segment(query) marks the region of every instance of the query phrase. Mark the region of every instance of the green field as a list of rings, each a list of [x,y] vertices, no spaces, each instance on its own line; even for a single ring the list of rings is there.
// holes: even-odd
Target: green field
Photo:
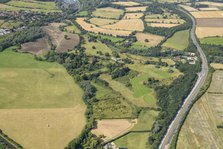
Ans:
[[[155,120],[158,115],[158,111],[150,110],[142,110],[140,114],[139,115],[137,124],[134,126],[132,130],[135,131],[147,131],[152,129],[153,124]]]
[[[204,38],[200,39],[200,42],[203,44],[208,44],[219,45],[223,45],[223,37],[206,37],[208,38]]]
[[[49,12],[61,12],[61,10],[56,6],[55,2],[41,1],[30,0],[28,1],[23,0],[17,1],[18,0],[14,0],[10,1],[4,4],[0,4],[0,6],[1,10],[8,11],[15,11],[26,10],[42,12],[48,13]]]
[[[1,20],[0,23],[0,27],[6,29],[11,29],[19,27],[22,23],[18,21],[7,21]]]
[[[112,52],[110,48],[109,48],[104,44],[99,41],[95,42],[89,42],[87,38],[85,38],[85,44],[84,42],[83,47],[87,48],[86,49],[86,54],[88,55],[92,55],[90,56],[95,55],[100,55],[97,53],[98,51],[102,52],[102,54],[108,53],[111,54]]]
[[[65,29],[66,31],[72,33],[80,34],[81,32],[76,25],[72,24],[74,25],[66,26]]]
[[[105,86],[98,83],[91,82],[96,87],[97,91],[96,94],[96,98],[99,100],[93,105],[94,117],[97,118],[101,119],[104,118],[130,118],[132,117],[134,112],[134,108],[128,103],[126,99],[125,99],[117,92],[108,87]]]
[[[56,63],[41,62],[34,59],[32,55],[13,52],[12,49],[8,49],[1,53],[0,54],[0,108],[48,108],[73,107],[78,104],[82,104],[82,92],[78,85],[76,85],[71,77],[67,73],[65,69],[60,65]]]
[[[168,48],[172,48],[176,50],[185,50],[187,47],[189,43],[189,30],[185,30],[177,32],[163,44],[163,46]]]
[[[91,14],[96,17],[106,18],[115,19],[119,19],[120,16],[123,15],[124,11],[120,9],[117,9],[109,7],[104,7],[106,8],[98,8]]]
[[[127,135],[122,137],[114,142],[116,145],[116,147],[127,147],[129,149],[143,149],[148,148],[147,144],[149,135],[149,133],[131,133]]]
[[[166,82],[170,81],[171,83],[171,80],[177,77],[181,74],[177,69],[171,69],[175,72],[171,73],[168,73],[168,67],[165,67],[157,68],[153,65],[143,65],[139,63],[134,63],[136,64],[132,64],[128,65],[131,69],[136,71],[139,72],[140,72],[140,74],[132,79],[131,78],[132,89],[136,98],[140,98],[141,97],[146,102],[149,107],[156,107],[156,98],[155,93],[153,89],[147,86],[143,85],[144,80],[145,81],[150,77],[152,77],[161,80],[161,82],[164,81]]]
[[[77,16],[82,17],[87,16],[88,15],[88,11],[80,11],[77,15]]]

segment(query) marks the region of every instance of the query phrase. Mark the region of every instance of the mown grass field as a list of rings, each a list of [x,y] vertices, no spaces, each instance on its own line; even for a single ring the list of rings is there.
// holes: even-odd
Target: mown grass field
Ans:
[[[177,32],[162,45],[165,47],[172,48],[176,50],[182,50],[186,49],[189,43],[189,30],[185,30]]]
[[[221,148],[223,145],[223,132],[222,128],[217,128],[218,124],[222,126],[223,122],[223,112],[222,108],[223,104],[222,99],[223,85],[223,71],[218,70],[214,72],[211,84],[209,88],[205,94],[198,100],[192,108],[180,132],[177,144],[177,148],[183,148],[181,149],[188,148],[194,149],[201,148]]]
[[[0,4],[0,9],[6,11],[16,11],[25,10],[41,12],[47,13],[50,12],[61,12],[61,10],[56,6],[55,2],[38,1],[32,0],[24,1],[26,0],[22,0],[16,1],[18,0],[14,0],[10,1],[4,4]]]
[[[147,131],[152,129],[153,124],[155,120],[158,115],[158,111],[150,110],[142,110],[140,114],[139,115],[137,124],[134,126],[132,130],[135,131]]]
[[[57,149],[65,147],[71,140],[79,135],[85,124],[85,119],[84,114],[85,110],[85,106],[82,100],[82,91],[80,88],[68,74],[62,66],[56,63],[51,63],[39,61],[36,61],[32,55],[28,54],[16,53],[11,49],[17,49],[17,47],[12,47],[0,53],[0,118],[0,129],[1,129],[14,140],[15,140],[25,148],[47,148],[53,148]],[[62,133],[64,137],[60,137]],[[43,142],[45,143],[38,143]]]
[[[204,44],[208,44],[219,45],[223,45],[223,37],[206,37],[208,38],[204,38],[200,39],[201,43]]]
[[[144,149],[148,147],[147,145],[149,134],[148,132],[144,133],[131,133],[119,139],[114,142],[115,143],[117,147],[127,147],[129,149]]]

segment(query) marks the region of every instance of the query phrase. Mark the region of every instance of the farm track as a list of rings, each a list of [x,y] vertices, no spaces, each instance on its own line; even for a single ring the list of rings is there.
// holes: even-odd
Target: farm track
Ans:
[[[206,57],[204,53],[197,40],[195,33],[196,23],[195,19],[192,15],[187,12],[183,10],[180,10],[184,13],[188,15],[189,15],[192,20],[193,24],[190,35],[192,40],[198,51],[200,55],[202,62],[202,67],[201,72],[198,73],[198,78],[196,83],[190,93],[185,100],[180,109],[179,109],[177,114],[170,125],[165,135],[162,140],[161,144],[159,145],[159,149],[168,149],[170,146],[172,140],[177,130],[182,123],[184,119],[184,116],[188,114],[190,109],[190,108],[196,99],[197,96],[201,88],[204,84],[206,80],[208,72],[208,65]]]

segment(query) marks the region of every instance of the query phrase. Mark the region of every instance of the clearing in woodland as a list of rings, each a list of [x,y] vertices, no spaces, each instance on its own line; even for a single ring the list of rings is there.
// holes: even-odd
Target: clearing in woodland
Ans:
[[[20,144],[25,148],[44,148],[48,149],[52,148],[59,149],[64,147],[74,138],[80,134],[85,125],[85,106],[82,100],[82,91],[62,66],[56,63],[51,63],[39,61],[36,61],[32,55],[15,52],[13,50],[17,49],[17,47],[13,47],[6,50],[0,54],[0,110],[0,117],[3,117],[0,121],[0,129],[2,130],[14,140]],[[60,136],[63,132],[63,137]],[[9,61],[10,59],[14,61]]]

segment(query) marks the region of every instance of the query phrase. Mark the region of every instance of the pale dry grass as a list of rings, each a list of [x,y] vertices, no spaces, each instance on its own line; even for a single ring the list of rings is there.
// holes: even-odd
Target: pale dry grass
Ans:
[[[219,9],[220,8],[213,7],[210,7],[206,8],[199,8],[199,10],[204,11],[218,11]]]
[[[155,46],[159,44],[164,38],[164,37],[152,34],[138,33],[136,35],[137,40],[142,43],[146,44],[150,46]],[[148,42],[145,41],[147,38]]]
[[[85,118],[83,114],[85,110],[82,106],[77,105],[75,108],[48,109],[8,109],[0,110],[0,129],[14,140],[20,144],[25,148],[32,149],[60,149],[65,147],[69,142],[80,134],[85,125]]]
[[[180,6],[186,10],[190,12],[196,11],[194,12],[198,11],[198,10],[190,6],[186,5],[178,5]]]
[[[193,107],[190,112],[180,132],[177,144],[177,148],[184,149],[211,148],[209,149],[214,148],[218,149],[222,148],[223,144],[223,130],[217,128],[217,125],[221,124],[222,126],[223,120],[223,98],[222,94],[214,94],[209,92],[223,92],[223,79],[222,74],[223,76],[223,71],[216,71],[213,76],[211,85],[207,92],[203,95]]]
[[[145,19],[146,22],[157,23],[174,24],[181,24],[185,22],[183,19]]]
[[[124,17],[122,18],[125,19],[138,19],[140,18],[145,14],[141,13],[126,13]]]
[[[84,30],[96,33],[103,33],[108,35],[119,36],[128,36],[132,33],[131,31],[117,30],[106,29],[98,27],[95,26],[95,25],[85,22],[85,18],[77,18],[76,21]]]
[[[137,6],[141,4],[139,3],[134,2],[128,1],[130,2],[123,2],[125,1],[121,2],[122,1],[118,2],[114,2],[111,4],[114,4],[122,6]]]
[[[146,11],[147,6],[146,8],[146,6],[141,6],[143,7],[127,7],[124,9],[128,12],[135,12],[142,11],[142,12]]]
[[[210,37],[217,36],[223,36],[223,28],[215,27],[197,27],[196,30],[196,34],[198,38]]]
[[[174,27],[179,25],[181,24],[175,24],[161,23],[149,23],[149,26],[156,27],[160,27],[169,28]]]
[[[132,19],[128,20],[121,20],[118,22],[112,25],[109,25],[103,26],[103,28],[108,29],[120,31],[120,30],[127,31],[143,31],[144,29],[144,25],[142,20],[140,19]]]
[[[199,11],[195,12],[191,12],[192,15],[196,18],[223,18],[223,11]]]
[[[96,121],[97,125],[95,129],[92,130],[92,133],[98,135],[96,136],[103,135],[105,136],[104,140],[108,140],[114,137],[116,137],[126,132],[132,128],[138,122],[135,120],[119,119],[111,119],[109,120],[98,120]]]
[[[223,64],[217,63],[212,63],[210,64],[212,68],[213,67],[215,69],[223,69]]]
[[[91,18],[90,21],[90,23],[100,26],[109,25],[109,24],[113,24],[119,21],[119,20],[110,19],[98,18]]]

